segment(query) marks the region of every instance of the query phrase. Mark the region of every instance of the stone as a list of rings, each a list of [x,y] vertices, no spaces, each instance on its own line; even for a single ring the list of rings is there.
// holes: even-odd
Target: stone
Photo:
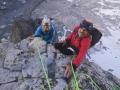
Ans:
[[[3,38],[2,37],[1,42],[7,42],[9,41],[5,38]]]
[[[14,82],[10,83],[3,85],[0,86],[0,90],[19,90],[17,89],[18,87],[18,83]]]
[[[19,19],[18,20],[16,19],[13,24],[12,29],[10,33],[11,33],[10,38],[11,41],[15,43],[17,43],[22,40],[33,34],[34,30],[34,25],[32,23],[34,22],[30,19],[31,20]]]
[[[22,67],[21,63],[19,62],[21,62],[19,58],[16,56],[23,51],[21,50],[16,49],[12,48],[9,48],[6,54],[6,57],[4,63],[4,68],[11,69],[9,70],[16,71],[21,71]]]
[[[27,77],[27,75],[31,75],[31,77],[39,77],[43,74],[41,72],[42,68],[41,65],[39,61],[39,59],[35,58],[31,58],[29,61],[29,62],[30,63],[23,65],[27,67],[25,68],[23,68],[22,71],[23,77]]]
[[[1,83],[5,84],[3,83],[7,84],[9,82],[15,81],[17,76],[18,78],[20,74],[19,72],[11,72],[8,70],[0,68],[0,83]]]
[[[58,79],[57,82],[58,82],[54,88],[52,89],[55,90],[64,90],[65,89],[67,84],[65,80],[61,79]]]
[[[17,0],[19,1],[23,4],[27,3],[26,2],[26,0]]]

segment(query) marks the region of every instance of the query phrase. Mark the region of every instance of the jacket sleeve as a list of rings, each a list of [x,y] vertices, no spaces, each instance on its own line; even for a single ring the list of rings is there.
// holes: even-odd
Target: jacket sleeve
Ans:
[[[41,35],[42,29],[40,25],[39,28],[38,26],[33,36],[36,37],[41,37]]]
[[[72,36],[73,36],[75,31],[79,29],[79,25],[77,25],[76,27],[75,25],[73,32],[66,38],[66,42],[67,41],[71,40]]]
[[[84,59],[88,49],[89,49],[91,43],[91,39],[89,38],[85,38],[85,39],[81,41],[81,44],[78,55],[76,56],[72,63],[77,67],[79,66],[79,65],[83,60]]]

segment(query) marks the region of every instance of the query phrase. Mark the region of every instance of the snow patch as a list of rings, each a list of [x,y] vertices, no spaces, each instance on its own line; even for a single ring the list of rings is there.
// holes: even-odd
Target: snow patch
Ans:
[[[72,2],[75,0],[68,0],[66,1]]]
[[[107,2],[114,3],[118,3],[116,4],[120,3],[120,0],[104,0]]]
[[[66,0],[70,2],[80,1],[81,0]]]
[[[120,9],[116,8],[112,9],[100,9],[99,13],[106,15],[113,16],[113,15],[118,16],[120,16]]]

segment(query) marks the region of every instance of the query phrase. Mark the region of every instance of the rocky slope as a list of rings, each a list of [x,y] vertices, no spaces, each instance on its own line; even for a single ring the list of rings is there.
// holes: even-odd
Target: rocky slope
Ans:
[[[6,39],[2,39],[0,45],[0,90],[49,90],[48,87],[43,70],[43,68],[40,61],[40,57],[41,57],[42,60],[46,68],[46,70],[48,73],[49,78],[51,86],[52,86],[52,90],[64,90],[64,89],[66,86],[66,82],[62,79],[64,71],[64,70],[63,66],[67,64],[70,61],[71,57],[68,57],[63,55],[54,49],[55,48],[51,45],[46,46],[46,43],[43,41],[41,41],[41,43],[39,46],[39,51],[38,53],[38,49],[33,49],[33,47],[30,47],[29,44],[30,43],[29,38],[23,37],[23,40],[18,42],[15,44]],[[77,79],[81,90],[120,90],[120,80],[110,73],[101,69],[99,66],[92,62],[90,62],[86,59],[80,66],[77,71]],[[29,32],[23,32],[23,31],[30,27],[25,27],[30,25],[28,24],[23,20],[22,20],[24,25],[18,24],[15,24],[15,29],[17,26],[17,33],[16,32],[15,30],[12,31],[12,35],[16,34],[16,36],[22,37],[20,36]],[[73,84],[73,80],[72,80],[69,86],[69,89],[67,90],[75,90]],[[25,33],[23,34],[19,34],[20,30],[21,32]],[[64,24],[60,24],[58,25],[62,25],[58,27],[60,27]],[[21,26],[19,29],[18,27],[18,26],[22,25]],[[15,41],[15,39],[12,38],[13,41]],[[61,27],[60,31],[61,30],[63,29]],[[60,37],[60,33],[59,31],[59,35]],[[40,56],[39,57],[39,52],[40,54]],[[61,31],[62,34],[63,31]],[[46,48],[47,46],[47,50]]]
[[[34,18],[34,19],[42,17],[46,14],[52,17],[57,19],[57,24],[55,24],[58,30],[57,31],[60,38],[71,32],[71,31],[66,28],[65,26],[66,25],[71,29],[75,24],[80,22],[84,17],[88,17],[93,19],[93,22],[97,25],[94,25],[100,27],[104,35],[105,36],[109,36],[111,35],[109,31],[110,30],[106,28],[105,23],[107,22],[118,23],[119,19],[120,18],[116,17],[114,19],[118,21],[110,20],[109,20],[108,16],[103,15],[99,17],[99,8],[102,8],[102,4],[106,5],[104,8],[108,8],[107,5],[110,9],[114,5],[119,7],[119,3],[117,4],[113,4],[105,2],[108,0],[100,0],[104,2],[98,2],[98,0],[94,0],[90,2],[88,1],[90,0],[77,0],[74,2],[67,2],[67,0],[11,0],[13,1],[5,0],[1,0],[0,3],[0,10],[3,12],[7,10],[9,10],[6,14],[4,13],[0,13],[1,18],[0,25],[0,38],[7,31],[11,31],[11,36],[6,38],[9,38],[7,39],[2,38],[0,45],[0,90],[49,90],[48,87],[47,82],[44,75],[42,66],[41,65],[38,52],[32,48],[28,46],[29,42],[30,42],[28,36],[32,35],[38,23],[37,20],[33,20],[28,18]],[[90,62],[86,59],[77,70],[77,74],[78,78],[77,79],[81,90],[120,90],[120,80],[110,73],[102,69],[99,66],[92,62]],[[46,44],[43,40],[41,43],[42,43],[40,47],[39,47],[43,62],[46,67],[52,88],[52,90],[62,90],[66,87],[66,82],[61,78],[63,75],[64,70],[63,65],[64,65],[72,58],[63,55],[56,51],[52,45],[48,45],[46,50]],[[69,90],[75,90],[73,86],[73,80],[72,80],[69,86]],[[102,46],[99,45],[93,49],[98,50],[99,50],[98,47],[106,48]],[[15,22],[10,22],[17,17],[19,17]],[[17,3],[15,4],[11,3],[7,3],[4,1],[12,2],[12,1]],[[20,5],[19,2],[23,2]],[[44,2],[41,4],[42,1],[46,1]],[[112,5],[112,6],[109,6],[108,4]],[[22,16],[22,18],[21,18],[18,16]],[[66,23],[64,25],[62,22]],[[6,25],[11,27],[6,27]],[[8,5],[10,4],[11,6]],[[18,6],[20,7],[15,7]]]

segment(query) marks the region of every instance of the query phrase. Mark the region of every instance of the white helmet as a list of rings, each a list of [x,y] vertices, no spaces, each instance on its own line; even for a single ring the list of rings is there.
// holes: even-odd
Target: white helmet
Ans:
[[[44,17],[42,21],[42,25],[45,25],[47,22],[49,26],[50,24],[50,18],[47,17],[47,15],[44,15]]]

